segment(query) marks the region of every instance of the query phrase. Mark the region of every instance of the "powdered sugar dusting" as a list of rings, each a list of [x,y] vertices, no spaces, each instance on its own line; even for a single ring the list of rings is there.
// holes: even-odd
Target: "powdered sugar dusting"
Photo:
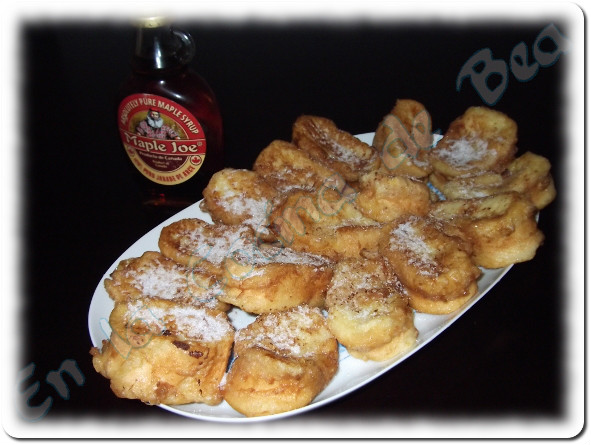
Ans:
[[[186,272],[181,266],[177,265],[170,267],[165,267],[160,261],[156,260],[153,266],[139,271],[126,271],[126,277],[130,279],[130,284],[140,291],[143,295],[154,298],[160,298],[170,300],[177,298],[185,293],[187,288],[187,283]]]
[[[270,246],[256,246],[252,245],[250,249],[237,250],[233,252],[232,259],[237,262],[244,265],[248,264],[252,266],[263,266],[271,264],[282,264],[305,265],[317,267],[329,266],[330,262],[327,258],[317,255],[293,250],[289,248]]]
[[[350,261],[340,261],[332,278],[330,286],[327,292],[327,297],[335,295],[350,294],[359,290],[366,290],[383,287],[386,276],[382,271],[375,271],[372,273],[364,269],[358,262]]]
[[[416,230],[413,225],[417,218],[412,218],[396,226],[391,232],[390,247],[396,249],[403,251],[409,255],[409,261],[421,271],[419,273],[427,275],[431,274],[433,269],[436,265],[434,258],[436,251],[430,246],[429,246]]]
[[[181,235],[180,245],[183,250],[191,254],[196,258],[203,259],[217,265],[221,265],[225,258],[230,254],[232,250],[243,248],[252,242],[248,228],[244,226],[227,226],[223,234],[222,233],[210,235],[205,234],[199,231],[187,231]]]
[[[233,331],[232,326],[223,313],[212,315],[204,309],[188,306],[184,306],[160,307],[156,305],[152,305],[141,300],[137,300],[128,303],[126,318],[127,321],[141,320],[150,326],[154,326],[161,331],[170,330],[173,325],[175,333],[189,340],[209,342],[213,342],[221,340]]]
[[[445,148],[440,148],[435,151],[438,158],[452,166],[459,169],[466,169],[470,167],[470,163],[480,161],[491,155],[495,150],[488,150],[488,144],[486,140],[476,138],[468,139],[462,138],[460,139],[450,140]]]
[[[274,313],[270,313],[259,316],[257,321],[261,324],[254,329],[252,325],[239,330],[236,334],[235,338],[237,342],[245,342],[252,346],[259,346],[270,350],[274,350],[286,355],[297,356],[305,356],[310,355],[310,352],[303,351],[300,343],[302,338],[306,337],[312,329],[316,329],[315,324],[315,317],[310,316],[312,313],[322,316],[319,309],[306,306],[299,306],[287,312]]]
[[[223,195],[222,199],[218,204],[227,212],[242,218],[242,224],[246,225],[261,233],[266,232],[266,225],[268,217],[268,213],[271,209],[271,200],[266,197],[256,198],[248,195],[244,192],[239,192],[235,190],[229,190]]]
[[[211,278],[207,274],[200,275],[200,269],[189,269],[178,264],[164,263],[156,259],[150,266],[139,270],[129,270],[125,272],[125,276],[131,286],[137,289],[144,297],[181,302],[187,304],[215,308],[218,304],[216,297],[221,291],[219,283],[210,284]]]

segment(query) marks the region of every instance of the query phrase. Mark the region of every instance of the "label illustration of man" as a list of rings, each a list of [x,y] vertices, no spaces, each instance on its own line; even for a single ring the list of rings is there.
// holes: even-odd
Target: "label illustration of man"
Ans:
[[[163,119],[161,116],[159,111],[153,109],[149,109],[146,118],[137,125],[136,129],[136,133],[142,136],[154,139],[173,139],[177,140],[181,139],[177,132],[165,124]]]

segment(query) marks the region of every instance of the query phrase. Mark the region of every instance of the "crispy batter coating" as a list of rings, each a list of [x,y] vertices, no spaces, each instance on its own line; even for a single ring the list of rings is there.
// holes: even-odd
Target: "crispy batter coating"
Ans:
[[[316,192],[295,191],[285,195],[275,208],[270,218],[271,223],[270,227],[282,244],[295,250],[324,256],[336,261],[345,257],[359,256],[361,251],[376,248],[381,229],[381,224],[363,215],[353,204],[356,197],[354,193],[346,194],[330,188],[324,187]]]
[[[486,171],[470,176],[453,177],[449,178],[438,172],[435,172],[430,175],[429,180],[433,186],[437,188],[447,199],[466,199],[483,197],[495,194],[499,192],[503,184],[503,176],[499,173]]]
[[[90,352],[95,370],[111,381],[111,389],[120,398],[138,399],[147,404],[172,404],[201,403],[216,405],[222,402],[222,392],[219,386],[226,369],[233,343],[234,329],[225,313],[204,308],[197,308],[164,300],[140,299],[132,301],[116,303],[109,320],[112,330],[110,341],[104,340],[101,350],[93,347]]]
[[[207,211],[215,222],[231,225],[246,225],[250,227],[262,238],[270,234],[267,228],[268,222],[268,214],[273,206],[273,202],[278,194],[277,190],[260,175],[256,172],[250,170],[226,168],[214,174],[211,178],[207,186],[203,191],[203,197],[202,208]]]
[[[249,250],[236,251],[225,260],[224,291],[217,297],[221,300],[238,307],[247,312],[257,314],[285,310],[303,304],[318,307],[323,307],[327,288],[333,273],[332,264],[328,259],[323,257],[295,251],[291,249],[272,246],[253,246]]]
[[[338,346],[336,340],[327,327],[325,319],[319,309],[303,305],[286,311],[261,315],[252,323],[236,333],[234,350],[236,357],[227,376],[224,388],[224,398],[235,410],[249,417],[268,415],[284,412],[306,406],[326,387],[338,369]]]
[[[464,200],[448,200],[434,203],[430,213],[432,217],[451,223],[460,229],[473,246],[472,259],[476,265],[487,268],[500,268],[532,259],[544,238],[542,232],[538,229],[536,219],[537,208],[525,197],[514,192],[508,192],[481,198],[476,198]]]
[[[408,216],[395,221],[388,225],[380,241],[379,253],[388,260],[393,271],[405,287],[410,298],[410,304],[416,311],[438,314],[454,312],[477,293],[477,279],[481,274],[480,269],[474,265],[468,253],[464,250],[456,238],[444,233],[441,222],[432,218],[413,216]]]
[[[345,258],[355,258],[360,256],[369,251],[377,251],[379,239],[382,237],[383,225],[362,226],[360,225],[344,226],[334,228],[328,227],[313,227],[307,228],[305,234],[301,235],[295,233],[289,224],[283,224],[279,226],[279,236],[280,242],[294,250],[309,253],[326,257],[335,262]]]
[[[397,356],[409,350],[415,345],[418,332],[414,325],[414,315],[408,303],[408,298],[403,295],[403,289],[396,277],[391,274],[384,260],[380,259],[373,260],[361,258],[340,261],[336,266],[334,275],[326,297],[327,319],[329,328],[341,344],[346,347],[350,355],[363,360],[383,361]]]
[[[447,177],[464,176],[470,176],[482,171],[503,172],[514,158],[516,152],[517,132],[517,124],[504,113],[484,107],[469,107],[464,114],[452,122],[443,137],[429,154],[429,160],[434,169]]]
[[[423,104],[412,99],[399,99],[390,113],[383,118],[375,132],[372,146],[379,152],[381,161],[380,171],[391,174],[421,178],[427,177],[432,170],[429,160],[428,154],[433,144],[431,117]]]
[[[361,175],[378,168],[380,162],[378,154],[371,146],[361,141],[349,133],[338,128],[334,122],[327,118],[308,115],[302,115],[295,121],[292,131],[292,142],[319,162],[336,171],[348,182],[353,183],[357,181]]]
[[[269,218],[272,227],[281,218],[289,223],[298,234],[304,234],[308,226],[336,228],[334,227],[357,225],[364,226],[375,225],[376,221],[363,215],[353,203],[358,198],[355,193],[344,194],[329,187],[324,187],[315,192],[299,190],[284,194],[274,207]]]
[[[338,340],[354,358],[378,361],[394,359],[414,347],[417,337],[413,311],[443,315],[463,307],[478,291],[479,267],[496,268],[531,259],[544,239],[536,224],[536,213],[555,198],[556,192],[548,160],[529,151],[516,159],[517,124],[503,113],[482,107],[471,107],[453,122],[441,141],[433,148],[431,117],[422,103],[401,98],[379,124],[370,147],[325,118],[308,115],[300,116],[293,125],[291,142],[275,140],[259,153],[251,171],[227,168],[213,175],[203,194],[201,209],[211,215],[213,224],[197,219],[182,219],[163,228],[158,241],[159,252],[146,252],[140,257],[123,260],[103,285],[116,304],[108,319],[112,332],[109,340],[90,350],[94,369],[109,380],[117,397],[138,399],[148,404],[220,403],[224,397],[230,406],[246,416],[261,416],[289,411],[310,404],[338,372]],[[258,316],[254,322],[235,333],[226,311],[233,306]],[[233,347],[236,357],[225,375]]]
[[[540,210],[544,208],[554,200],[556,196],[556,191],[553,179],[550,172],[551,166],[550,162],[544,157],[531,152],[526,152],[513,161],[508,167],[504,175],[502,191],[514,191],[523,194],[528,197],[535,206]]]
[[[280,193],[298,189],[313,191],[317,190],[325,184],[339,182],[339,190],[346,186],[344,179],[334,170],[312,159],[309,154],[302,150],[292,143],[280,140],[275,140],[260,152],[253,166],[253,170],[261,176]]]
[[[390,222],[402,216],[409,215],[427,215],[431,201],[429,188],[425,183],[409,177],[393,176],[380,171],[375,171],[362,176],[359,182],[360,190],[354,203],[355,207],[359,209],[363,215],[376,221],[383,223]]]
[[[138,258],[132,258],[121,261],[114,272],[104,282],[105,289],[111,298],[117,302],[124,302],[144,298],[170,300],[182,304],[203,307],[225,311],[230,309],[229,305],[218,300],[216,296],[218,292],[215,285],[218,280],[199,268],[188,268],[166,257],[159,252],[148,251]]]
[[[235,250],[243,249],[255,242],[254,231],[250,227],[243,225],[228,225],[220,223],[214,224],[195,218],[187,218],[172,223],[162,229],[158,242],[159,248],[164,255],[181,264],[196,270],[202,270],[211,275],[218,276],[223,275],[223,265],[225,258]]]
[[[556,190],[550,170],[551,166],[547,159],[531,152],[526,152],[511,162],[505,171],[501,173],[489,171],[480,172],[471,176],[454,177],[448,178],[441,174],[436,172],[429,177],[431,183],[449,199],[461,199],[480,198],[506,192],[517,192],[529,198],[536,207],[541,210],[553,201],[556,196]]]

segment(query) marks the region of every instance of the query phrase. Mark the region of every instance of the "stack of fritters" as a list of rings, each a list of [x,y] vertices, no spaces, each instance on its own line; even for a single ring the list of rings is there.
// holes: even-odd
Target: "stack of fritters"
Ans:
[[[499,268],[531,259],[544,239],[537,226],[537,212],[554,200],[555,191],[548,160],[529,151],[516,159],[517,124],[501,112],[474,106],[455,120],[437,144],[433,140],[430,115],[423,105],[413,100],[399,100],[377,127],[372,145],[362,142],[326,118],[304,115],[295,121],[291,141],[276,140],[261,151],[251,170],[226,168],[212,176],[199,207],[211,216],[212,224],[194,218],[174,222],[163,229],[158,243],[160,251],[123,261],[104,284],[115,305],[110,321],[112,332],[110,340],[91,351],[95,368],[111,381],[112,390],[120,397],[137,398],[147,403],[220,403],[223,397],[234,409],[250,417],[290,411],[310,403],[330,382],[338,368],[338,341],[355,358],[380,361],[393,359],[413,348],[417,337],[413,313],[447,314],[459,309],[477,294],[482,268]],[[234,307],[257,316],[255,321],[235,334],[225,312]]]

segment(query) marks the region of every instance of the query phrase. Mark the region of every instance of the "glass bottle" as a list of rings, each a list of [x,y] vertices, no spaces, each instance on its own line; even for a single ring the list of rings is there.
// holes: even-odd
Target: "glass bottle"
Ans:
[[[171,211],[179,210],[198,201],[212,174],[223,168],[223,139],[221,114],[213,91],[202,77],[187,66],[195,54],[195,44],[190,34],[173,28],[168,20],[158,17],[139,20],[136,25],[136,36],[135,49],[131,64],[132,74],[121,87],[118,111],[118,124],[121,139],[142,193],[142,203],[149,208],[158,208]]]

